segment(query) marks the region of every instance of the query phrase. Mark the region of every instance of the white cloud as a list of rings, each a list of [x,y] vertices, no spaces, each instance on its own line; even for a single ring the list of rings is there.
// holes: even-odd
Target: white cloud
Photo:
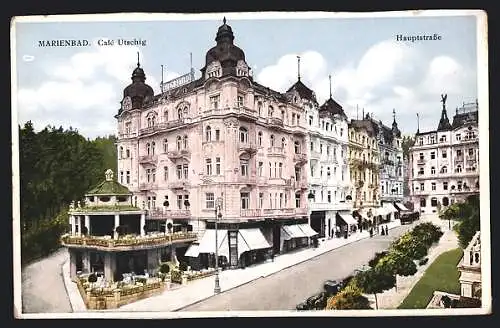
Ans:
[[[137,63],[137,51],[140,55],[141,66],[147,66],[147,59],[142,56],[140,49],[136,47],[124,46],[114,46],[112,47],[97,47],[89,51],[75,54],[66,62],[61,63],[55,67],[46,67],[45,71],[47,75],[43,82],[35,88],[22,88],[18,90],[19,119],[21,124],[28,120],[33,120],[36,129],[43,129],[47,124],[66,127],[71,126],[78,129],[83,135],[90,137],[107,134],[116,133],[116,123],[113,117],[118,110],[123,88],[130,83],[131,74]],[[147,74],[147,83],[157,92],[159,92],[159,82],[154,76]],[[164,75],[165,81],[177,77],[179,73],[166,71]]]
[[[309,51],[301,56],[301,69],[304,83],[314,90],[320,103],[324,102],[329,96],[329,83],[328,74],[332,75],[333,97],[343,106],[349,118],[361,118],[363,109],[390,126],[393,120],[392,110],[396,109],[397,120],[401,130],[412,132],[416,131],[416,112],[420,113],[421,121],[421,128],[432,129],[438,123],[440,112],[439,93],[449,93],[448,100],[454,99],[458,105],[464,98],[474,96],[474,80],[470,78],[467,68],[458,63],[456,59],[442,55],[427,60],[416,48],[404,43],[392,41],[384,41],[374,45],[354,64],[330,70],[327,61],[319,52]],[[263,68],[257,78],[258,82],[283,92],[296,81],[296,54],[287,54],[280,58],[276,64]],[[453,114],[450,109],[449,116]]]

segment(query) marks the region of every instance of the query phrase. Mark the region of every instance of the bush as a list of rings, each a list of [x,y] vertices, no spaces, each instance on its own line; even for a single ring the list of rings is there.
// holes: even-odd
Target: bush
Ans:
[[[179,269],[181,272],[186,271],[188,266],[186,262],[180,262],[179,265]]]
[[[420,240],[429,248],[433,243],[438,242],[441,237],[443,233],[439,227],[429,222],[425,222],[427,223],[423,223],[416,225],[410,234],[414,236]]]
[[[428,263],[429,259],[427,257],[422,259],[418,262],[419,265],[422,266]]]
[[[336,295],[328,299],[326,307],[327,310],[338,310],[361,309],[371,309],[369,304],[369,300],[364,296],[359,288],[353,286],[349,286]]]
[[[162,263],[160,266],[159,270],[160,272],[165,274],[169,272],[170,270],[170,266],[166,263]]]
[[[138,277],[139,278],[135,278],[135,282],[146,284],[147,280],[146,278]]]
[[[368,265],[371,267],[375,267],[377,265],[381,258],[382,258],[387,255],[388,252],[387,251],[383,251],[381,252],[377,252],[373,258],[369,261]]]

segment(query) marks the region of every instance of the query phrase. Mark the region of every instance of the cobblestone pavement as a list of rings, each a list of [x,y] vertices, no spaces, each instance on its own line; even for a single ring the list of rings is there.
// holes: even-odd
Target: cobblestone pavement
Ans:
[[[64,248],[56,252],[45,258],[30,264],[22,270],[22,313],[70,313],[72,310],[63,280],[61,268],[62,264],[68,259],[68,251]]]
[[[390,242],[412,227],[412,225],[404,225],[391,230],[388,236],[378,235],[372,238],[367,238],[333,250],[317,257],[274,274],[251,282],[247,284],[212,297],[199,303],[183,308],[182,311],[253,311],[294,310],[296,305],[321,290],[323,282],[328,279],[341,280],[369,261],[375,253],[385,249],[389,246]]]

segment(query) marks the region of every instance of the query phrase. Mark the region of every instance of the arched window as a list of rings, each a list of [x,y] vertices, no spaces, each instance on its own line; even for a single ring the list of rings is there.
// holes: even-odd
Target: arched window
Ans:
[[[461,173],[462,171],[462,166],[461,165],[457,165],[456,169],[456,173]]]
[[[183,110],[183,117],[188,117],[188,108],[186,105]]]
[[[240,142],[243,143],[248,143],[248,130],[244,127],[240,127],[239,131],[240,133]]]
[[[258,113],[260,117],[262,114],[262,103],[260,102],[259,101],[257,106],[258,108]]]
[[[206,142],[210,142],[211,140],[211,127],[209,126],[206,127],[205,136],[205,140]]]
[[[258,145],[261,146],[262,146],[262,137],[263,135],[261,131],[259,131],[258,134]]]
[[[273,115],[273,111],[274,111],[272,106],[269,106],[268,111],[268,117],[272,117]]]
[[[274,135],[271,135],[270,138],[270,146],[273,147],[274,147],[275,142],[275,138]]]
[[[164,139],[163,144],[163,149],[164,153],[167,153],[168,151],[168,140],[166,139]]]
[[[441,173],[447,173],[447,166],[443,166],[441,169]]]
[[[153,152],[151,152],[153,156],[155,153],[155,142],[152,142],[151,147],[151,151]]]
[[[122,146],[120,147],[119,156],[121,158],[123,158],[123,147]]]
[[[182,109],[180,108],[177,110],[178,120],[181,120],[183,116]]]
[[[431,167],[431,174],[435,174],[436,172],[436,171],[435,167]]]
[[[284,149],[285,148],[285,144],[286,140],[283,136],[281,143],[281,147]]]
[[[164,113],[164,122],[167,122],[168,120],[168,110],[165,110]]]
[[[449,204],[449,198],[447,197],[443,197],[442,202],[443,206],[448,206]]]
[[[294,144],[294,150],[296,154],[299,154],[301,150],[300,148],[300,144],[299,141],[295,141]]]
[[[150,145],[148,142],[146,145],[147,153],[147,155],[150,155]]]
[[[420,207],[426,207],[426,200],[425,198],[421,198],[420,201]]]
[[[178,136],[176,141],[177,145],[177,150],[181,150],[182,146],[182,137],[180,136]]]
[[[126,158],[129,158],[130,156],[130,151],[128,148],[126,151]]]
[[[437,205],[437,199],[436,197],[432,197],[431,200],[431,205],[432,207],[436,207]]]
[[[186,135],[184,135],[183,140],[183,145],[184,147],[182,148],[187,149],[188,149],[188,136]]]

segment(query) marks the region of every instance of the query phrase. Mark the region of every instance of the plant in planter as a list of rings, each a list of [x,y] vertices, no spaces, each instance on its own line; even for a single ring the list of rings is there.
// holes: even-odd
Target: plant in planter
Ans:
[[[88,278],[88,282],[92,285],[89,286],[93,287],[93,285],[96,281],[97,283],[97,277],[95,273],[91,273]]]
[[[172,227],[173,227],[172,223],[169,222],[167,225],[168,232],[171,233],[172,233]]]
[[[179,270],[182,272],[186,271],[188,266],[186,262],[180,262],[179,265]]]

